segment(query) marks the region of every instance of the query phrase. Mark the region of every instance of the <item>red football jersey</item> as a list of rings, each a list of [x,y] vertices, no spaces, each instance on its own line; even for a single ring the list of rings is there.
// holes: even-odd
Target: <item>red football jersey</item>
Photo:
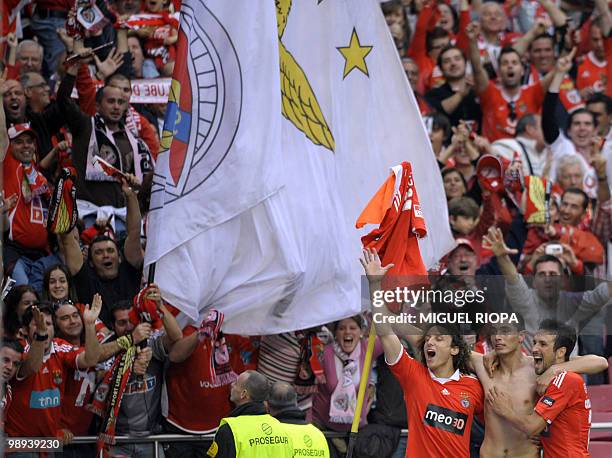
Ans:
[[[584,61],[579,65],[576,83],[579,90],[590,87],[596,92],[604,92],[606,88],[604,84],[606,80],[607,66],[607,61],[599,61],[591,50],[585,57]]]
[[[24,380],[15,379],[12,385],[13,391],[13,398],[6,419],[6,431],[8,436],[19,437],[56,437],[57,432],[60,428],[61,405],[63,400],[65,384],[69,373],[69,369],[76,369],[76,363],[77,355],[85,350],[73,346],[61,339],[53,339],[50,351],[44,358],[42,367],[37,373]]]
[[[584,102],[574,84],[573,80],[567,75],[566,75],[560,87],[559,98],[568,113],[584,107]],[[532,64],[530,71],[528,82],[529,85],[540,81],[542,77]]]
[[[214,351],[208,339],[202,343],[198,343],[191,356],[181,363],[171,363],[166,375],[166,382],[168,398],[168,411],[167,420],[175,426],[187,432],[194,433],[207,433],[216,429],[219,425],[220,420],[229,414],[232,408],[229,398],[231,385],[245,369],[241,356],[241,349],[250,349],[251,343],[248,338],[234,335],[226,335],[227,353],[219,350]],[[212,356],[216,359],[217,364],[222,364],[225,368],[224,373],[220,373],[217,368],[217,382],[212,382],[211,377],[211,368]],[[193,326],[187,326],[183,331],[183,336],[188,336],[197,331]]]
[[[526,113],[539,113],[541,108],[545,93],[539,82],[529,85],[522,86],[518,96],[513,99],[509,99],[493,82],[489,82],[489,84],[485,90],[480,96],[483,115],[483,130],[482,135],[487,138],[492,142],[503,138],[514,137],[518,120]],[[511,112],[514,112],[514,119],[511,119]]]
[[[585,383],[580,375],[570,372],[562,372],[551,382],[546,391],[536,404],[535,410],[549,425],[540,437],[546,458],[565,457],[589,457],[588,447],[589,443],[589,432],[591,424],[591,406]]]
[[[404,350],[398,362],[389,367],[402,387],[408,416],[408,441],[406,457],[415,458],[432,458],[469,457],[470,434],[474,415],[480,415],[483,411],[484,394],[481,384],[475,376],[457,373],[444,383],[434,380],[428,369],[411,357]]]
[[[18,197],[15,207],[8,213],[9,223],[9,239],[14,241],[27,248],[46,251],[48,246],[48,233],[46,227],[47,208],[43,203],[39,196],[34,197],[27,203],[23,192],[24,172],[24,168],[22,164],[13,157],[10,150],[5,158],[3,175],[4,179],[3,187],[5,196],[8,197],[14,194]]]
[[[392,275],[417,276],[426,276],[427,272],[422,259],[417,239],[426,235],[425,221],[420,206],[418,194],[413,179],[411,166],[410,162],[402,162],[401,166],[397,166],[392,169],[395,176],[392,203],[386,211],[378,229],[372,231],[361,239],[364,247],[374,248],[378,251],[384,266],[393,263],[394,267],[388,272]],[[378,204],[378,194],[368,205],[362,214],[367,213],[370,205],[374,206]]]

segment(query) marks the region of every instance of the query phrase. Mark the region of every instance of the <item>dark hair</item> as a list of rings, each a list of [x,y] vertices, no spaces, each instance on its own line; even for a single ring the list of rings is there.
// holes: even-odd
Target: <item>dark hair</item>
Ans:
[[[588,206],[589,202],[589,198],[588,196],[582,189],[574,187],[572,187],[565,190],[562,196],[562,200],[566,194],[574,194],[579,195],[583,197],[583,205],[582,203],[583,210],[586,210]]]
[[[5,348],[6,347],[11,349],[17,352],[18,353],[22,353],[24,352],[24,348],[22,345],[18,340],[14,339],[10,339],[4,338],[2,341],[1,348]]]
[[[120,310],[131,310],[133,306],[133,305],[132,301],[128,300],[120,300],[115,303],[110,307],[109,312],[112,318],[113,325],[115,321],[115,317],[114,312]]]
[[[457,216],[470,217],[475,219],[480,216],[480,208],[476,202],[470,197],[463,196],[451,199],[448,203],[449,215],[452,216]]]
[[[268,400],[269,396],[270,388],[269,382],[265,376],[258,372],[253,370],[245,371],[248,375],[245,381],[245,388],[249,396],[252,401],[261,402]]]
[[[578,108],[570,113],[567,123],[567,131],[570,128],[576,116],[582,114],[586,114],[590,115],[595,126],[597,121],[595,116],[592,112],[585,108]]]
[[[555,39],[551,34],[545,32],[538,35],[533,39],[529,45],[529,49],[531,50],[531,47],[534,42],[541,39],[547,39],[551,41],[551,44],[554,49]]]
[[[120,250],[117,241],[105,234],[102,234],[97,236],[93,239],[89,245],[88,254],[88,261],[91,262],[92,260],[93,245],[97,243],[99,243],[109,241],[113,242],[119,255],[120,255]]]
[[[518,51],[516,51],[513,47],[509,46],[504,46],[501,50],[499,55],[498,58],[498,66],[500,66],[502,57],[507,54],[513,53],[517,55],[519,58],[519,60],[521,60],[521,56]]]
[[[79,340],[80,344],[85,344],[85,324],[83,316],[81,309],[74,304],[70,301],[62,301],[54,303],[53,312],[53,321],[56,332],[56,336],[65,340],[68,340],[67,336],[62,333],[60,329],[57,325],[57,318],[56,314],[60,307],[64,305],[69,305],[74,307],[78,313],[81,320],[82,326],[81,335],[80,333]]]
[[[525,133],[528,126],[537,126],[537,122],[536,115],[532,113],[526,113],[518,120],[515,132],[517,136],[518,135]]]
[[[457,46],[453,44],[448,44],[441,50],[439,55],[437,59],[437,64],[440,69],[442,68],[442,56],[447,52],[451,50],[458,50],[463,58],[464,62],[466,62],[466,57],[462,49],[461,49]]]
[[[57,264],[47,269],[44,274],[43,279],[42,299],[51,302],[55,301],[50,294],[49,287],[50,277],[52,272],[59,270],[65,274],[67,280],[68,286],[68,299],[74,303],[78,302],[76,292],[72,276],[69,271],[67,267],[63,264]]]
[[[544,254],[536,259],[536,260],[533,267],[533,271],[536,272],[537,270],[538,265],[545,262],[552,262],[556,263],[559,267],[559,272],[562,273],[564,272],[564,268],[563,264],[556,256],[547,254]]]
[[[458,354],[452,356],[454,369],[459,371],[464,374],[468,374],[472,371],[469,363],[470,359],[470,351],[469,347],[463,338],[458,327],[446,324],[431,324],[423,331],[423,335],[418,342],[418,347],[420,355],[420,360],[423,365],[426,366],[424,347],[428,334],[435,328],[443,335],[449,335],[451,338],[451,347],[457,347],[459,350]]]
[[[456,168],[452,167],[450,167],[442,170],[441,175],[443,180],[448,175],[455,173],[459,175],[462,181],[466,191],[466,193],[468,189],[468,185],[466,180],[462,173]]]
[[[448,32],[440,27],[437,26],[427,33],[426,38],[426,51],[429,53],[432,49],[434,40],[442,38],[449,38],[450,36]]]
[[[345,320],[346,319],[350,319],[354,321],[359,327],[361,330],[363,327],[363,321],[361,315],[357,314],[359,315],[356,315],[344,318],[344,319],[338,320],[332,325],[334,334],[335,334],[337,328],[341,321]]]
[[[443,130],[444,134],[444,140],[445,142],[450,138],[452,133],[451,124],[448,117],[444,113],[435,112],[428,116],[431,120],[431,127],[432,131],[437,130]]]
[[[36,300],[38,303],[39,298],[38,294],[32,286],[28,285],[19,285],[12,288],[6,297],[4,301],[5,306],[3,319],[4,329],[7,335],[14,336],[16,335],[22,325],[22,322],[17,313],[17,307],[23,296],[26,292],[30,292],[36,296]]]
[[[565,324],[552,319],[545,319],[540,323],[538,333],[550,333],[556,335],[553,348],[553,351],[563,347],[567,350],[564,355],[565,361],[569,361],[570,356],[575,346],[577,338],[575,330],[571,327]]]
[[[111,76],[107,78],[106,82],[106,86],[110,86],[111,81],[116,80],[120,80],[131,82],[130,78],[125,75],[121,73],[115,73],[111,75]]]
[[[445,3],[440,3],[440,5],[443,4],[449,8],[452,16],[453,16],[453,26],[452,30],[455,34],[458,32],[459,28],[459,15],[455,9],[451,4]]]
[[[54,314],[53,308],[53,304],[47,301],[42,301],[38,303],[38,308],[40,312],[48,315],[53,318]],[[34,306],[29,306],[25,311],[22,318],[22,326],[28,327],[33,318],[33,314],[32,307]]]
[[[595,93],[592,97],[588,99],[586,103],[587,105],[599,103],[603,103],[605,107],[606,111],[608,115],[612,113],[612,98],[602,93]]]

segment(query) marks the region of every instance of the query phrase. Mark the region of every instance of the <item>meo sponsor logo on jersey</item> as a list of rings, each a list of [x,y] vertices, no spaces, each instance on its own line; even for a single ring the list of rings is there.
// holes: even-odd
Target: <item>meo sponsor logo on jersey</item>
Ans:
[[[465,431],[465,427],[467,423],[468,415],[439,406],[432,404],[428,404],[423,421],[428,425],[437,428],[459,435],[463,435]]]
[[[542,398],[540,402],[541,402],[549,407],[552,407],[555,401],[555,400],[547,396],[546,396]]]

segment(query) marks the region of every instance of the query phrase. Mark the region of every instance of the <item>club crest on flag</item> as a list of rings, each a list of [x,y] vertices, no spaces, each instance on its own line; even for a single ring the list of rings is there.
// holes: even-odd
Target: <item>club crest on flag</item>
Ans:
[[[181,11],[181,23],[177,44],[177,56],[162,134],[160,156],[168,154],[165,160],[166,173],[155,173],[152,192],[161,194],[164,190],[165,199],[152,199],[152,209],[177,199],[199,187],[209,178],[223,161],[229,152],[239,126],[242,107],[242,75],[239,61],[232,42],[224,27],[200,0],[197,6],[198,15],[194,14],[194,6],[187,4]],[[207,25],[205,31],[202,22]]]

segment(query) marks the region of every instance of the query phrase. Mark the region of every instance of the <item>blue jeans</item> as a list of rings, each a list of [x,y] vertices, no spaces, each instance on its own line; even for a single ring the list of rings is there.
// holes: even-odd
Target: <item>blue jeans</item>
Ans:
[[[112,446],[110,450],[111,457],[118,456],[125,456],[131,458],[153,458],[155,455],[154,443],[120,443]],[[165,456],[161,442],[158,446],[158,458],[164,458]]]
[[[391,458],[404,458],[406,454],[407,442],[407,436],[401,436],[397,447]]]
[[[65,27],[66,19],[50,17],[42,19],[35,14],[31,19],[30,24],[31,29],[37,37],[44,49],[43,60],[43,67],[42,71],[45,78],[49,78],[57,70],[58,62],[60,55],[66,50],[64,45],[57,34],[56,29]]]

